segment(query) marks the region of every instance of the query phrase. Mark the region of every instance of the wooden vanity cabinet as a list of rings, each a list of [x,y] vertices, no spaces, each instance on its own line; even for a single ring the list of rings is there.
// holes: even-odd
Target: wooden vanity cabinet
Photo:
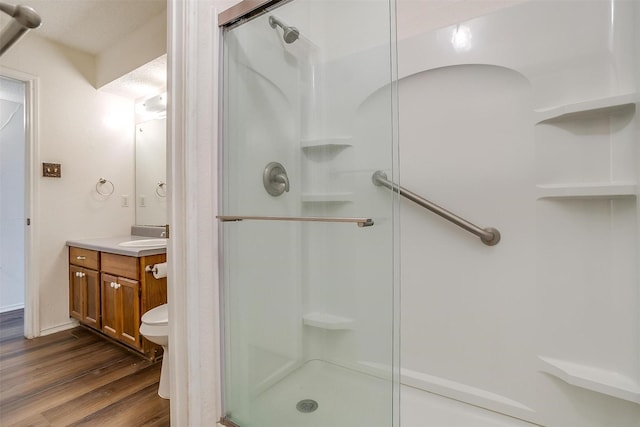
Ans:
[[[77,248],[70,248],[69,253],[70,266],[69,267],[69,282],[70,286],[69,299],[70,315],[86,325],[96,329],[101,329],[101,298],[99,274],[99,252]]]
[[[167,302],[166,278],[158,279],[154,278],[151,272],[146,271],[146,267],[166,261],[166,254],[138,257],[140,258],[102,252],[101,258],[102,324],[103,333],[143,353],[153,359],[161,352],[161,347],[150,342],[140,335],[139,331],[142,314],[151,309]]]
[[[140,321],[140,293],[141,289],[138,281],[111,275],[103,272],[101,276],[102,288],[102,307],[103,325],[102,329],[105,334],[137,349],[142,349],[142,344],[139,333]]]
[[[142,353],[150,359],[156,359],[162,352],[161,347],[145,339],[139,332],[142,314],[151,309],[167,302],[166,278],[156,279],[151,272],[145,271],[145,267],[166,261],[166,254],[138,257],[127,256],[105,252],[96,252],[99,266],[93,271],[73,264],[75,256],[87,256],[84,254],[76,255],[75,251],[79,248],[70,247],[70,315],[85,324],[99,330],[104,334]],[[91,283],[91,287],[81,283],[81,279]],[[91,302],[85,303],[86,297],[90,296]],[[97,322],[92,320],[97,310]],[[90,287],[91,291],[82,292]],[[89,315],[80,314],[88,311]]]

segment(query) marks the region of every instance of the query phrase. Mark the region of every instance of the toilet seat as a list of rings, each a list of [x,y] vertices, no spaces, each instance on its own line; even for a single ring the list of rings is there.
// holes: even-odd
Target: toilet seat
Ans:
[[[149,325],[159,326],[163,326],[168,325],[168,304],[163,304],[150,310],[143,314],[141,319],[142,323]]]

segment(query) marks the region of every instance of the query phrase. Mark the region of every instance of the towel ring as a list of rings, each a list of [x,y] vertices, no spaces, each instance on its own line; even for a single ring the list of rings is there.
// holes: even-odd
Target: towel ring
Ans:
[[[96,184],[96,189],[97,193],[103,196],[109,196],[114,193],[115,187],[114,185],[111,181],[104,178],[99,178],[98,182]],[[106,184],[109,184],[111,187],[110,191],[106,191],[106,192],[101,191],[102,186]]]
[[[161,181],[160,180],[157,184],[155,191],[158,196],[163,198],[167,196],[166,193],[166,183]]]

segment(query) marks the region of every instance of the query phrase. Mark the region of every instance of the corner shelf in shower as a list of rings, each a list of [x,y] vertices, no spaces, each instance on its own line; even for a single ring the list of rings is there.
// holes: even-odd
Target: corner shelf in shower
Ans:
[[[328,313],[312,312],[303,316],[303,321],[304,325],[327,330],[347,330],[352,329],[354,321],[353,319],[334,315]]]
[[[636,183],[624,182],[607,182],[605,183],[586,183],[564,184],[546,184],[537,186],[538,193],[537,195],[538,199],[567,198],[609,198],[636,197],[638,190]]]
[[[636,92],[600,98],[592,100],[569,104],[562,105],[549,108],[535,110],[535,122],[539,123],[569,115],[582,113],[586,113],[601,110],[612,110],[620,108],[640,102],[640,93]]]
[[[353,197],[353,193],[349,192],[336,192],[334,193],[302,193],[301,197],[301,201],[305,203],[320,203],[324,202],[331,203],[346,203],[351,202]]]
[[[634,380],[628,377],[615,372],[591,366],[552,358],[538,356],[541,362],[540,370],[562,380],[571,385],[635,403],[640,405],[640,384]]]
[[[323,149],[334,150],[338,150],[353,146],[348,142],[351,140],[351,136],[337,136],[339,137],[316,138],[306,139],[302,139],[300,143],[301,147],[305,150]]]

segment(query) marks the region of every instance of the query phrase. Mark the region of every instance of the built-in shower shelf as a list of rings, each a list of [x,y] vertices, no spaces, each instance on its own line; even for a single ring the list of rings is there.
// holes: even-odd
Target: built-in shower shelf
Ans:
[[[592,112],[599,110],[616,109],[640,102],[640,93],[634,92],[625,94],[602,98],[576,103],[562,105],[543,109],[535,110],[536,117],[535,120],[538,123],[568,115]]]
[[[302,193],[301,198],[302,202],[309,203],[319,203],[323,202],[334,203],[344,203],[351,202],[353,198],[353,193],[349,192],[336,192],[334,193]]]
[[[622,182],[613,183],[607,182],[605,183],[589,183],[567,184],[559,184],[537,185],[538,199],[553,198],[607,198],[636,197],[638,189],[636,183]]]
[[[309,326],[329,330],[345,330],[352,329],[354,323],[353,319],[320,312],[313,312],[303,316],[303,324]]]
[[[640,384],[633,379],[615,372],[577,363],[562,360],[539,356],[541,363],[540,370],[554,376],[574,386],[582,388],[638,404],[640,404]]]
[[[309,139],[305,139],[301,140],[301,147],[308,150],[319,149],[338,150],[353,146],[350,142],[352,136],[339,136],[337,137],[317,138]]]

